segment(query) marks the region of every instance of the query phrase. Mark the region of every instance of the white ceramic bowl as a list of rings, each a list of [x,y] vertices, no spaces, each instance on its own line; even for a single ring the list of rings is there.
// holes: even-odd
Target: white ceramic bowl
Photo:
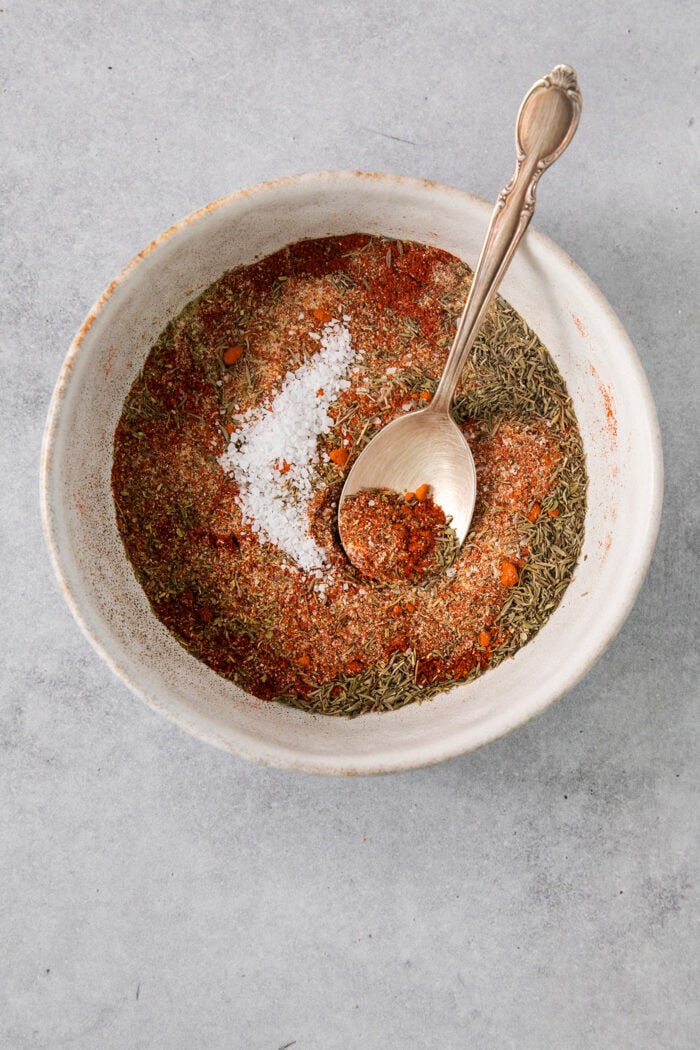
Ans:
[[[116,277],[84,322],[68,354],[53,397],[45,433],[42,472],[42,501],[45,531],[56,572],[71,609],[91,642],[109,665],[146,703],[196,736],[246,759],[297,770],[346,774],[379,773],[421,766],[474,749],[514,729],[573,687],[611,642],[630,610],[646,572],[657,533],[662,495],[662,454],[654,406],[635,350],[608,303],[581,270],[546,237],[529,231],[500,290],[544,341],[562,372],[575,405],[586,452],[590,480],[584,549],[576,574],[558,609],[536,637],[513,657],[473,682],[423,704],[349,720],[312,715],[252,698],[188,655],[154,616],[126,558],[116,525],[110,482],[113,435],[126,394],[156,336],[181,308],[227,269],[253,261],[299,239],[363,231],[429,243],[453,253],[475,266],[492,206],[466,193],[427,182],[385,175],[337,172],[305,175],[263,184],[210,204],[162,234]]]

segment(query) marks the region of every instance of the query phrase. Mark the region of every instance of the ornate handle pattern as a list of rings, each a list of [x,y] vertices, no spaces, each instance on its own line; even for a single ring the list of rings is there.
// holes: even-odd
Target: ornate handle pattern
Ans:
[[[510,182],[499,194],[467,299],[444,370],[430,409],[449,412],[454,391],[485,314],[531,219],[535,209],[537,184],[541,175],[561,154],[569,143],[578,125],[582,103],[575,72],[571,67],[560,65],[534,84],[522,102],[516,124],[516,167]]]

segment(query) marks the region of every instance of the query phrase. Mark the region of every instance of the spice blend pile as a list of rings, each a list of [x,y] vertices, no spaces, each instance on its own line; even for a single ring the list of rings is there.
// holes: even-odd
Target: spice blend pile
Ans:
[[[433,247],[356,234],[301,242],[249,266],[229,272],[183,310],[160,335],[127,397],[115,436],[112,482],[119,530],[132,566],[157,616],[191,654],[257,697],[325,714],[352,716],[395,708],[433,696],[498,664],[532,637],[555,609],[571,579],[582,545],[587,481],[581,440],[564,382],[548,352],[513,309],[500,298],[492,306],[462,377],[452,414],[472,447],[477,473],[477,502],[468,538],[458,552],[445,532],[432,551],[441,571],[424,576],[407,571],[375,581],[353,567],[339,542],[336,517],[340,490],[355,457],[382,425],[431,400],[472,276],[464,263]],[[430,499],[404,500],[435,540],[437,520],[429,517]],[[415,546],[403,569],[432,556]],[[355,506],[358,528],[363,524],[361,499]]]
[[[459,542],[441,507],[435,503],[427,483],[422,483],[414,492],[398,493],[388,489],[366,489],[345,498],[339,509],[339,525],[341,541],[352,563],[364,575],[381,582],[417,582],[443,572],[453,564],[459,550]]]

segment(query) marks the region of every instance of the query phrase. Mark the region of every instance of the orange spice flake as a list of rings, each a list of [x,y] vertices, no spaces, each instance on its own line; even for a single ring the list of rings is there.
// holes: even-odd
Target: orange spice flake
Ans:
[[[344,467],[348,461],[349,453],[347,449],[341,446],[340,446],[330,450],[328,454],[330,459],[339,467]]]
[[[502,585],[509,588],[514,586],[518,583],[519,577],[518,567],[511,560],[503,558],[501,562],[500,573],[500,577]]]
[[[236,363],[241,358],[245,351],[245,347],[241,345],[232,345],[225,350],[223,354],[223,360],[225,365],[230,366]]]

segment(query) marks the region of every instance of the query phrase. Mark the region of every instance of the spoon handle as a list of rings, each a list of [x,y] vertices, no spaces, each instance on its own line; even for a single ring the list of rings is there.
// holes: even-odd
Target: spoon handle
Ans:
[[[536,188],[540,176],[562,153],[570,141],[578,125],[581,109],[581,97],[574,69],[560,64],[531,88],[521,104],[516,124],[516,167],[510,182],[501,192],[494,210],[469,293],[442,376],[430,407],[449,412],[454,391],[485,314],[492,300],[534,212]]]

